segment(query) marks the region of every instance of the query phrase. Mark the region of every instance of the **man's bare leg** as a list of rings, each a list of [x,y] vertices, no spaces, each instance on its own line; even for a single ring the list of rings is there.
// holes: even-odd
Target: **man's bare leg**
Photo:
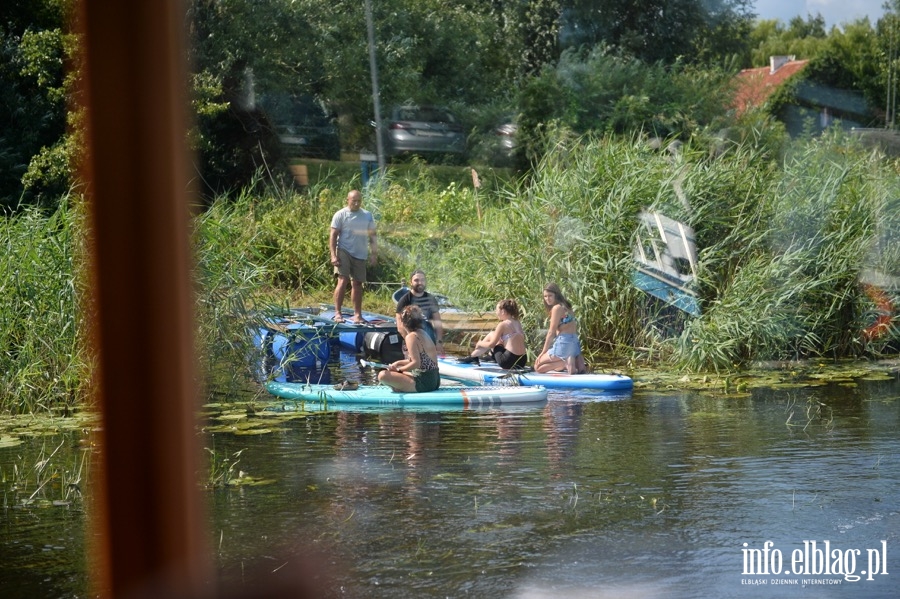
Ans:
[[[338,276],[337,282],[333,296],[335,311],[335,319],[342,319],[342,315],[341,311],[346,291],[347,277]]]
[[[353,322],[364,322],[362,314],[363,290],[363,283],[354,279],[351,282],[351,300],[353,305],[354,313]]]

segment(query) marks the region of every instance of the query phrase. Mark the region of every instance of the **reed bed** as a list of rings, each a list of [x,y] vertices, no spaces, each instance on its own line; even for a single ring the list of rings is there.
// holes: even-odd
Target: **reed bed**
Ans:
[[[91,363],[84,338],[84,321],[78,300],[83,284],[76,266],[80,253],[83,216],[81,209],[66,201],[53,213],[48,215],[36,209],[27,209],[16,215],[0,219],[0,366],[0,410],[15,413],[27,413],[74,408],[86,399],[85,390]]]
[[[896,330],[873,342],[866,341],[861,333],[872,320],[872,304],[860,285],[866,271],[874,269],[886,274],[899,273],[888,253],[879,251],[876,242],[878,229],[897,216],[890,214],[886,201],[896,193],[897,177],[881,157],[855,146],[849,139],[833,136],[796,145],[779,170],[746,168],[744,172],[752,175],[744,195],[710,196],[698,204],[701,218],[689,221],[698,232],[704,315],[690,321],[677,342],[677,362],[687,368],[726,370],[742,367],[754,360],[779,360],[815,357],[855,357],[880,351],[892,343]]]
[[[866,339],[861,333],[873,320],[873,306],[861,283],[870,270],[889,275],[899,274],[893,224],[897,221],[897,175],[890,163],[836,132],[822,138],[798,142],[780,164],[753,143],[737,144],[715,155],[685,147],[678,153],[653,151],[641,142],[609,138],[562,139],[545,158],[530,181],[506,190],[506,200],[489,208],[474,238],[437,254],[431,267],[445,275],[444,286],[456,290],[464,304],[487,309],[500,297],[516,297],[525,307],[526,329],[534,331],[530,347],[539,347],[544,317],[539,294],[545,283],[556,280],[575,305],[586,351],[597,359],[649,360],[694,371],[736,371],[757,360],[785,360],[818,357],[837,358],[876,355],[896,344],[895,326],[877,339]],[[686,316],[642,294],[631,283],[633,245],[638,213],[644,208],[658,211],[694,227],[699,247],[698,291],[703,313],[697,318]]]

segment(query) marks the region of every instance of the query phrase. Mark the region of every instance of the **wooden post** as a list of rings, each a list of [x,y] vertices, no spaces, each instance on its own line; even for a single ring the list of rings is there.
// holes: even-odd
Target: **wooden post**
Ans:
[[[308,169],[307,165],[300,164],[296,165],[291,165],[290,168],[291,171],[296,183],[301,186],[305,187],[309,185]]]
[[[185,16],[184,4],[171,0],[131,0],[127,2],[80,1],[78,21],[84,35],[86,63],[83,92],[87,105],[86,137],[89,153],[84,169],[91,218],[93,287],[97,318],[92,324],[93,342],[99,357],[96,393],[102,413],[101,468],[94,473],[97,501],[92,523],[97,530],[96,563],[91,564],[96,594],[102,597],[199,596],[208,594],[213,572],[203,533],[205,526],[197,480],[199,449],[194,428],[196,401],[188,226],[189,218],[186,79],[182,26]]]

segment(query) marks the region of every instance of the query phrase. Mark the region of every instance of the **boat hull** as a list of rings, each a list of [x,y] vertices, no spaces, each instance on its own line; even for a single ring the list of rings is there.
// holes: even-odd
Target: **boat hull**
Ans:
[[[301,383],[284,383],[272,381],[265,386],[268,392],[283,399],[309,401],[331,402],[338,404],[350,404],[394,406],[429,406],[444,405],[450,407],[479,407],[534,403],[547,401],[548,389],[541,387],[488,386],[484,387],[444,387],[434,391],[418,393],[395,393],[388,387],[383,385],[361,386],[356,390],[337,390],[331,385],[313,385]]]
[[[277,378],[292,380],[301,380],[301,376],[295,373],[320,368],[330,359],[333,345],[353,353],[363,353],[366,357],[389,363],[403,358],[402,342],[392,318],[372,313],[363,313],[369,323],[358,325],[348,322],[338,323],[333,320],[334,309],[312,308],[293,308],[277,315],[261,317],[249,330],[254,346],[261,352],[262,359],[260,376],[264,379],[274,372]],[[344,314],[348,320],[351,314]]]
[[[439,358],[440,375],[451,379],[479,384],[488,385],[511,381],[523,386],[541,386],[551,389],[590,389],[616,391],[626,391],[633,389],[633,380],[627,376],[615,374],[586,374],[572,375],[565,373],[515,373],[501,368],[494,363],[479,365],[459,363],[456,358]]]
[[[377,359],[382,362],[392,362],[403,358],[402,345],[403,341],[398,332],[394,318],[385,315],[364,311],[363,316],[367,322],[363,324],[355,324],[350,321],[352,311],[342,310],[342,316],[344,322],[335,324],[333,320],[336,313],[334,309],[322,308],[318,313],[312,316],[317,322],[334,323],[336,335],[340,347],[346,351],[362,353],[367,357]]]
[[[331,341],[328,333],[311,324],[292,322],[272,322],[252,329],[252,335],[254,346],[261,351],[265,362],[270,365],[288,365],[299,368],[313,368],[328,361],[331,351]]]

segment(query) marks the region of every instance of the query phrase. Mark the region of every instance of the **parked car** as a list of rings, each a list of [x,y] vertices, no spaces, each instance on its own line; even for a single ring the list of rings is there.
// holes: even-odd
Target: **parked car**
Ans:
[[[476,163],[480,162],[495,167],[508,168],[514,166],[516,161],[516,153],[518,149],[518,126],[514,115],[504,115],[492,121],[494,124],[484,124],[478,133],[472,136],[469,141],[471,157]]]
[[[440,107],[424,105],[406,105],[394,107],[385,126],[386,135],[382,138],[387,156],[397,156],[403,154],[414,154],[429,155],[446,154],[463,155],[466,150],[466,135],[463,125],[453,113],[446,109]]]
[[[262,96],[260,104],[267,114],[287,155],[335,160],[340,160],[340,145],[337,127],[333,116],[329,115],[322,103],[312,96],[283,94]]]

